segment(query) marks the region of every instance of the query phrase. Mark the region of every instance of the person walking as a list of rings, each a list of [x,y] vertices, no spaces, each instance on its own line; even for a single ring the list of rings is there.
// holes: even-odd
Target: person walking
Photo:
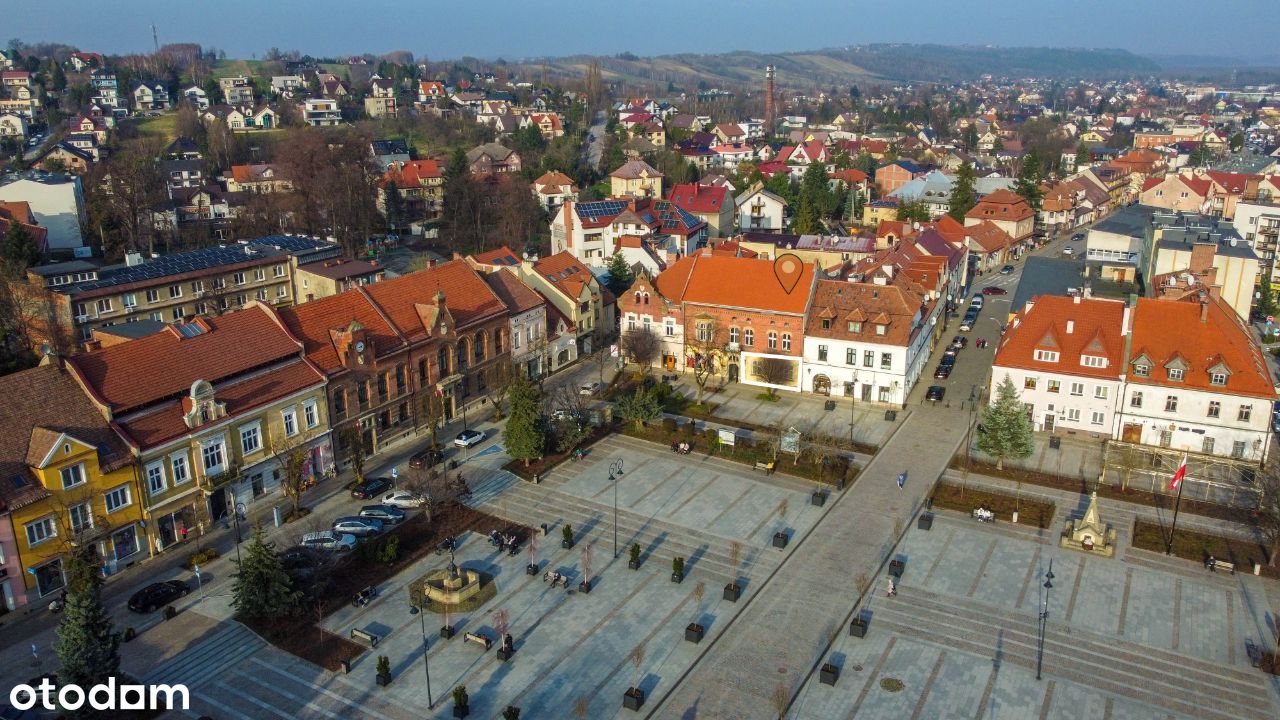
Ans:
[[[887,597],[896,597],[896,585],[894,580],[892,576],[888,578],[888,582]]]
[[[900,489],[904,488],[905,484],[906,476],[906,471],[897,476],[897,485]]]

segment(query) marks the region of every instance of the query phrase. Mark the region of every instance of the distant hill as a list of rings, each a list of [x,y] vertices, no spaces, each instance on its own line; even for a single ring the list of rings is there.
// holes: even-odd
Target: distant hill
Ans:
[[[599,60],[605,80],[636,86],[654,86],[660,91],[670,84],[682,88],[760,86],[766,65],[776,65],[779,82],[791,87],[839,87],[876,82],[952,82],[978,79],[986,73],[997,77],[1075,77],[1102,79],[1150,74],[1160,70],[1158,63],[1125,50],[893,44],[870,44],[803,52],[763,53],[744,51],[705,55],[688,53],[644,58],[625,53],[610,57],[577,56],[541,59],[523,63],[531,69],[545,66],[552,75],[582,76],[593,59]]]

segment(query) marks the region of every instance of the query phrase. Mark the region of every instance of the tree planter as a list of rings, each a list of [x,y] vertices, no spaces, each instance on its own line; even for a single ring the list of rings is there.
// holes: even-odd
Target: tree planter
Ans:
[[[497,657],[500,661],[506,662],[511,658],[515,651],[504,647],[499,649],[496,653]]]
[[[671,582],[676,583],[682,583],[683,578],[683,574],[677,573],[673,573],[671,576]]]
[[[574,542],[570,540],[562,540],[562,548],[566,549],[570,549],[574,546]]]
[[[122,641],[127,642],[131,641],[137,637],[137,632],[134,628],[130,627],[124,631]]]
[[[919,516],[917,522],[917,528],[921,530],[929,531],[932,527],[934,516],[930,513],[926,513]]]
[[[581,581],[578,586],[578,592],[585,594],[589,594],[592,588],[590,581]]]
[[[838,680],[840,672],[838,667],[829,663],[825,663],[820,670],[820,683],[835,686]]]
[[[525,569],[526,575],[533,576],[538,575],[539,568],[537,564],[529,563],[531,564],[527,564]]]
[[[455,628],[451,625],[447,625],[440,628],[440,637],[447,640],[452,638],[455,634]]]
[[[641,565],[641,561],[628,561],[628,568],[632,570],[638,570]]]
[[[821,491],[816,491],[811,494],[811,505],[820,507],[825,505],[826,497],[826,493]]]
[[[724,587],[723,594],[723,599],[732,602],[737,602],[741,594],[741,587],[734,583],[729,583]]]
[[[785,532],[778,532],[774,534],[772,541],[773,547],[778,548],[784,548],[788,545],[789,537]]]
[[[459,706],[455,705],[453,708],[453,718],[465,718],[469,716],[469,706]]]
[[[634,711],[638,711],[644,703],[645,695],[643,689],[633,687],[624,692],[623,704],[624,708],[629,709]]]
[[[889,565],[889,574],[896,578],[901,578],[904,570],[904,562],[900,560],[892,560]]]
[[[171,605],[165,607],[164,614],[165,620],[170,620],[176,617],[178,613],[176,608]]]
[[[685,640],[694,643],[698,643],[702,640],[705,633],[705,628],[697,623],[690,623],[685,630]]]
[[[376,676],[376,682],[378,686],[383,687],[389,685],[392,679],[390,675],[380,675],[382,674]]]
[[[849,631],[850,636],[862,638],[866,636],[868,625],[866,619],[862,617],[856,617],[851,623]]]

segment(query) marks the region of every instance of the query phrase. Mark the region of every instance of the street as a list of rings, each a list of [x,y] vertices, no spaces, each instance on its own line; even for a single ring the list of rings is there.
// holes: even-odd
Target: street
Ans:
[[[593,122],[589,129],[584,151],[584,157],[589,165],[598,170],[603,151],[603,138],[606,131],[607,119],[605,111],[597,111],[594,117]]]

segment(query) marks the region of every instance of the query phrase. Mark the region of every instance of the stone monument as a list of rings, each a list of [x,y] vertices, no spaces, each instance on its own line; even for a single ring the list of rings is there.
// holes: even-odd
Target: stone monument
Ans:
[[[1097,493],[1095,490],[1091,495],[1090,503],[1083,518],[1067,522],[1060,540],[1061,547],[1113,558],[1115,550],[1115,530],[1102,522],[1099,514]]]

